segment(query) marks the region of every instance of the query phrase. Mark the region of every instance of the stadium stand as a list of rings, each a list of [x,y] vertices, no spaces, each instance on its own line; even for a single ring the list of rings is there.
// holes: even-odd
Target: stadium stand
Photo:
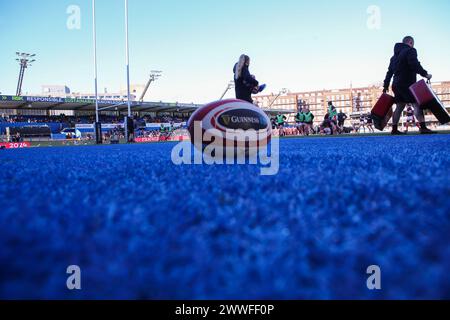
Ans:
[[[0,118],[0,122],[7,123],[60,123],[83,124],[89,124],[95,122],[95,116],[67,116],[63,115],[57,116],[33,116],[19,115],[15,115],[4,118]],[[144,121],[147,123],[168,123],[172,122],[179,123],[185,122],[189,119],[185,118],[165,116],[157,117],[146,116],[136,119],[138,121]],[[100,122],[105,123],[123,123],[123,117],[111,116],[105,116],[101,115],[100,118]]]

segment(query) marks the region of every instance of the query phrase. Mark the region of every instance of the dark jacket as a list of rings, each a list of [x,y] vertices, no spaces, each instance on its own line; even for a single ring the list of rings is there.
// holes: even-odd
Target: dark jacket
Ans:
[[[259,85],[258,81],[255,80],[250,74],[248,66],[244,66],[241,75],[238,79],[234,78],[235,84],[236,98],[239,99],[253,103],[251,97],[253,89]],[[233,73],[236,74],[237,68],[237,63],[233,69]]]
[[[393,86],[403,88],[409,88],[413,84],[417,82],[417,73],[424,77],[426,77],[428,73],[421,65],[418,59],[417,50],[405,44],[401,43],[397,43],[394,48],[394,56],[391,58],[389,68],[384,81],[384,88],[388,90],[392,77],[394,77]]]
[[[343,122],[348,118],[346,114],[341,112],[339,113],[338,114],[338,120],[339,122]]]

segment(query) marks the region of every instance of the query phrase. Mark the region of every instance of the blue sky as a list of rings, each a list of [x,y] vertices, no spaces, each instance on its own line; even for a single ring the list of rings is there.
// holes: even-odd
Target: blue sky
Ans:
[[[150,70],[158,69],[164,71],[163,77],[153,87],[146,100],[157,100],[201,103],[217,99],[232,76],[232,67],[241,53],[246,53],[252,57],[251,71],[260,81],[268,83],[268,92],[275,92],[284,87],[294,91],[329,88],[336,88],[372,84],[383,80],[394,43],[407,34],[415,36],[420,60],[436,80],[450,80],[450,43],[448,39],[450,24],[447,16],[450,11],[450,0],[398,0],[394,1],[376,0],[327,0],[304,1],[294,0],[264,1],[248,0],[215,1],[211,0],[129,0],[130,30],[130,62],[132,83],[145,83]],[[74,91],[93,92],[92,31],[91,0],[17,0],[0,2],[0,93],[15,94],[18,72],[15,51],[36,52],[38,60],[25,76],[23,92],[39,93],[41,84],[66,84]],[[107,87],[110,92],[125,86],[124,0],[97,0],[99,89]],[[65,26],[69,15],[65,12],[71,4],[81,8],[81,29],[71,31]],[[381,9],[380,30],[372,30],[367,27],[368,9],[373,4]]]

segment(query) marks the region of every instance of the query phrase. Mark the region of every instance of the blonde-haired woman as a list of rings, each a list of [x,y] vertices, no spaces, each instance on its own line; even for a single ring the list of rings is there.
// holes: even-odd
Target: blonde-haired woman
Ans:
[[[265,89],[266,85],[259,86],[259,82],[249,73],[250,57],[244,54],[240,56],[238,63],[236,63],[233,70],[234,74],[235,90],[236,94],[236,98],[242,100],[253,103],[251,95],[261,92]]]

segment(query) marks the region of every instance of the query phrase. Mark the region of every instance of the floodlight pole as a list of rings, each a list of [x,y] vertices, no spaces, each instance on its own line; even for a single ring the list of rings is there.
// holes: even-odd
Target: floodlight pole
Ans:
[[[269,106],[269,108],[271,108],[279,97],[284,94],[288,93],[288,89],[284,88],[278,93],[278,94],[275,98],[271,103]]]
[[[29,67],[31,67],[31,63],[35,62],[37,60],[31,58],[35,57],[35,54],[31,54],[25,53],[16,52],[16,55],[19,57],[15,60],[19,62],[20,66],[19,76],[18,81],[16,93],[16,96],[21,96],[22,92],[22,87],[25,70]]]
[[[143,91],[139,100],[142,104],[143,100],[144,102],[144,98],[152,82],[155,82],[161,75],[162,71],[151,71],[150,77]]]
[[[233,88],[234,86],[234,81],[230,81],[227,86],[226,89],[222,95],[219,100],[223,100],[223,99],[229,90]]]
[[[16,93],[16,96],[20,96],[21,94],[22,83],[23,83],[24,72],[26,68],[26,65],[22,62],[20,62],[20,68],[18,82]]]

